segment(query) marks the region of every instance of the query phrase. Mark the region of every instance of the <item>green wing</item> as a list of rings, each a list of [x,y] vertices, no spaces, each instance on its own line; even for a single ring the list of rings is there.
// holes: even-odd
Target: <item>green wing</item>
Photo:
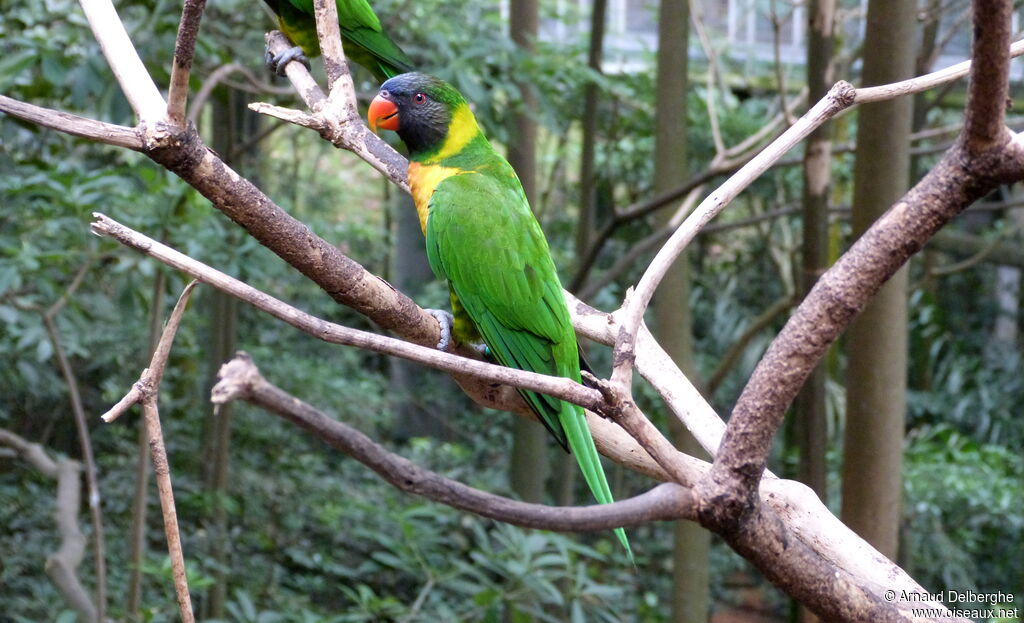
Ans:
[[[411,59],[384,33],[378,18],[366,0],[336,0],[343,42],[347,44],[345,51],[353,60],[369,70],[381,82],[393,76],[414,70]]]
[[[383,31],[380,21],[366,0],[336,0],[340,28],[346,55],[353,61],[368,69],[380,81],[413,69],[411,60]],[[311,58],[321,54],[316,32],[313,0],[265,0],[278,17],[282,31]]]
[[[506,366],[580,380],[574,335],[545,239],[519,188],[500,183],[493,177],[477,173],[466,173],[451,177],[440,184],[432,196],[426,234],[428,259],[438,277],[448,280],[452,291],[497,359]],[[558,416],[563,401],[531,392],[524,392],[524,396],[562,446],[567,444]]]
[[[430,200],[426,237],[429,264],[439,278],[447,279],[453,293],[498,361],[505,366],[580,380],[578,348],[567,307],[544,234],[533,215],[517,178],[507,164],[492,175],[473,171],[449,177],[438,185]],[[559,443],[571,449],[597,502],[610,503],[613,499],[582,408],[542,394],[519,391]],[[630,550],[623,529],[615,530],[625,549]]]

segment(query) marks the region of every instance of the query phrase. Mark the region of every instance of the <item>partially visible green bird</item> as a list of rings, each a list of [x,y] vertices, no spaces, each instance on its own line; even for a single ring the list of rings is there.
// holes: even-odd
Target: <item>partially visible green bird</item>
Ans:
[[[356,63],[369,70],[379,83],[398,74],[411,71],[413,67],[411,60],[383,31],[380,21],[366,0],[336,0],[336,4],[343,46],[347,59]],[[283,67],[292,60],[299,60],[308,66],[309,60],[321,54],[316,28],[313,0],[264,0],[277,17],[280,29],[297,46],[267,61],[279,73],[283,73]]]
[[[385,81],[368,110],[370,128],[395,130],[409,149],[408,179],[426,241],[428,261],[437,277],[448,281],[453,314],[452,331],[459,342],[473,344],[482,340],[501,365],[581,381],[579,348],[567,306],[545,236],[530,207],[521,184],[510,164],[495,150],[480,129],[464,98],[454,87],[435,77],[419,73],[406,73]],[[533,391],[520,390],[521,395],[557,441],[574,455],[595,498],[601,503],[611,503],[613,498],[582,408]],[[623,546],[633,557],[623,528],[614,531]]]

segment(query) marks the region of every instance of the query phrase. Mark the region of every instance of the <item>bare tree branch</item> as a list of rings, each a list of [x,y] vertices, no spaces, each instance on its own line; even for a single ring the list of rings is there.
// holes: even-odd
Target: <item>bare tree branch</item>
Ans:
[[[141,402],[146,430],[163,516],[165,530],[179,610],[183,623],[191,623],[195,621],[188,589],[185,563],[182,549],[168,460],[159,417],[158,404],[159,388],[169,356],[171,347],[191,294],[197,283],[192,280],[183,290],[162,333],[148,368],[143,371],[139,381],[134,384],[129,394],[102,417],[105,422],[111,422],[136,402]]]
[[[918,93],[958,80],[968,75],[972,68],[973,60],[968,60],[922,76],[891,84],[857,89],[855,96],[855,104],[861,104],[888,100]],[[1024,54],[1024,39],[1009,45],[1009,55],[1006,61]],[[1004,111],[999,113],[1001,120],[1004,116]],[[986,72],[990,78],[992,72]]]
[[[698,36],[698,40],[708,62],[708,68],[706,80],[705,105],[707,110],[710,129],[716,154],[721,156],[726,150],[721,134],[717,108],[714,103],[714,96],[718,86],[715,80],[719,73],[717,54],[712,45],[705,29],[700,3],[695,0],[688,0],[692,26]]]
[[[414,361],[435,368],[458,374],[472,375],[494,383],[509,384],[554,396],[592,410],[602,405],[602,398],[599,392],[562,377],[550,376],[501,366],[463,357],[396,339],[342,326],[322,320],[289,305],[219,271],[180,253],[101,214],[94,213],[93,233],[112,237],[119,242],[159,260],[168,265],[234,296],[298,329],[327,342],[361,348]],[[109,413],[103,417],[109,422],[118,415]]]
[[[650,264],[637,286],[624,305],[623,327],[616,343],[612,381],[622,388],[630,387],[632,365],[635,358],[634,348],[636,332],[654,291],[674,261],[699,230],[720,212],[743,190],[776,161],[821,124],[852,104],[855,90],[847,82],[838,82],[826,96],[777,139],[752,159],[700,204],[676,231]]]
[[[781,55],[781,40],[782,20],[777,11],[776,0],[770,0],[770,21],[772,25],[773,41],[772,47],[773,51],[773,62],[777,87],[779,94],[779,103],[781,111],[787,125],[791,125],[796,121],[787,103],[787,94],[785,74],[785,67]]]
[[[16,304],[19,308],[38,312],[51,345],[57,365],[67,387],[70,409],[77,433],[85,469],[89,508],[95,537],[94,560],[96,583],[95,616],[102,621],[106,608],[106,552],[100,494],[95,460],[85,411],[76,374],[64,349],[59,329],[56,323],[56,316],[64,307],[84,280],[85,276],[95,263],[97,256],[93,255],[86,258],[61,296],[47,308]],[[75,504],[77,510],[77,498]]]
[[[206,0],[185,0],[176,40],[171,72],[167,109],[167,118],[173,124],[180,127],[184,125],[186,121],[185,113],[189,83],[189,78],[201,19],[205,6]]]
[[[142,62],[110,0],[80,0],[80,3],[95,37],[124,94],[137,117],[142,123],[155,123],[165,119],[167,106],[159,90]]]
[[[808,487],[796,481],[778,479],[767,470],[760,486],[761,503],[769,507],[795,535],[822,559],[863,582],[873,578],[885,578],[885,585],[878,584],[873,592],[880,596],[886,588],[920,595],[927,592],[900,568],[843,524]],[[657,390],[671,410],[709,453],[715,456],[726,427],[722,420],[661,348],[642,324],[638,340],[636,364],[639,372]],[[577,330],[586,337],[607,345],[613,345],[620,327],[615,315],[598,311],[567,295]],[[680,454],[667,460],[677,464],[684,463],[689,471],[707,475],[707,464],[689,456]],[[600,425],[618,428],[609,422],[600,419],[589,422],[599,442],[603,436]],[[651,475],[662,480],[672,480],[668,473]],[[782,542],[793,542],[791,536],[785,536]],[[765,543],[762,549],[769,550],[774,546]],[[709,504],[716,503],[709,499],[699,498]]]
[[[848,83],[840,82],[830,90],[829,94],[784,133],[709,196],[677,230],[653,260],[625,305],[624,328],[615,350],[613,381],[621,387],[629,387],[636,330],[653,293],[670,266],[702,227],[715,216],[756,177],[820,124],[858,103],[888,99],[923,91],[960,78],[973,66],[968,61],[945,70],[893,84],[863,89],[854,89]],[[984,150],[993,139],[993,99],[1002,94],[999,105],[998,126],[1005,136],[1004,113],[1007,89],[1005,77],[1001,81],[994,79],[993,67],[989,66],[981,71],[968,93],[989,104],[983,114],[975,115],[975,125],[986,128],[983,133],[979,130],[969,136],[985,134],[983,144],[971,149]],[[993,36],[1000,36],[1003,47],[992,55],[993,65],[1005,72],[1009,59],[1005,50],[1010,49],[1010,55],[1024,54],[1024,42],[1010,46],[1007,26],[1001,26]],[[975,84],[980,78],[986,86],[981,88]],[[993,20],[1001,18],[1001,13],[993,13]]]
[[[75,136],[106,144],[138,151],[143,150],[144,142],[136,129],[97,121],[64,112],[45,108],[22,102],[0,94],[0,111],[29,122]]]
[[[397,488],[463,510],[520,526],[563,531],[584,531],[601,530],[655,521],[696,517],[695,501],[684,487],[667,484],[660,485],[641,495],[612,503],[580,507],[556,507],[520,502],[478,490],[415,465],[406,459],[389,452],[360,432],[328,416],[271,384],[263,378],[247,353],[238,353],[235,358],[221,367],[219,381],[212,390],[212,399],[216,405],[239,399],[252,403],[299,426],[367,466]]]
[[[333,100],[336,105],[340,104],[342,108],[349,106],[355,108],[356,98],[354,84],[350,74],[341,40],[337,7],[335,2],[328,0],[314,0],[314,10],[317,32],[328,80],[328,86],[329,98]]]
[[[353,346],[410,359],[429,366],[453,372],[459,378],[479,378],[489,385],[502,382],[502,387],[519,386],[550,394],[584,406],[592,410],[604,409],[603,398],[599,392],[561,377],[553,377],[494,365],[454,355],[323,321],[273,298],[235,279],[163,245],[102,215],[94,214],[98,221],[93,224],[93,230],[102,235],[110,235],[123,244],[142,252],[244,301],[323,341]],[[634,470],[665,481],[669,478],[624,430],[588,411],[588,424],[593,431],[598,449],[608,457]],[[133,389],[103,416],[104,421],[112,421],[133,404],[145,398],[148,391],[141,380]],[[687,465],[692,474],[704,463],[693,458]],[[526,408],[514,412],[525,417],[535,418]],[[673,378],[677,393],[685,385],[677,378]],[[713,438],[715,445],[722,435],[719,431]],[[643,339],[653,341],[648,334]]]

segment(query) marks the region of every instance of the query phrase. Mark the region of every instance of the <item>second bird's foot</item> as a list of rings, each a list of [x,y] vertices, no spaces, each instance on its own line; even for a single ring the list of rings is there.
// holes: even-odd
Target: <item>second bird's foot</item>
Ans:
[[[478,351],[485,359],[493,359],[493,355],[489,347],[484,343],[476,343],[472,345],[474,349]]]
[[[311,64],[308,58],[304,54],[300,46],[295,46],[276,55],[272,55],[269,50],[266,51],[265,58],[266,62],[270,69],[280,76],[284,76],[287,64],[293,61],[298,61],[304,65],[307,69],[311,69]]]
[[[454,320],[452,314],[444,310],[432,309],[426,309],[438,322],[440,334],[440,339],[436,346],[437,350],[446,351],[451,343],[452,328]]]

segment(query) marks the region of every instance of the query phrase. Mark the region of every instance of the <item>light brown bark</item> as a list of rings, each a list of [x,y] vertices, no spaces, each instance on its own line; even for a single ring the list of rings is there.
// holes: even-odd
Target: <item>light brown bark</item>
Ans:
[[[896,560],[902,492],[901,472],[906,401],[907,316],[906,300],[907,274],[904,268],[893,275],[851,325],[848,334],[847,400],[842,493],[842,520],[892,560]],[[866,105],[859,111],[852,220],[855,235],[860,235],[907,190],[910,160],[909,151],[913,98]],[[871,0],[868,10],[863,76],[865,87],[910,78],[914,66],[915,0],[884,1]]]
[[[655,124],[654,187],[655,194],[667,192],[686,179],[688,173],[687,154],[687,111],[689,16],[688,3],[677,0],[662,0],[659,7]],[[673,568],[671,602],[671,620],[677,623],[702,623],[707,620],[710,608],[709,563],[710,533],[698,524],[688,521],[676,521],[673,527]],[[692,330],[692,319],[689,306],[690,290],[689,256],[684,252],[662,282],[654,309],[656,336],[664,349],[690,379],[697,383]],[[670,419],[672,440],[679,450],[693,456],[706,459],[707,455],[689,432],[676,419]],[[663,211],[658,218],[659,225],[664,226],[673,214]]]
[[[831,189],[831,123],[825,123],[809,136],[806,144],[803,167],[803,222],[801,290],[804,297],[827,267],[829,242],[828,227],[829,194]],[[810,487],[823,501],[827,501],[825,453],[827,445],[826,397],[825,390],[827,371],[823,362],[815,367],[797,398],[795,405],[795,422],[797,443],[800,451],[799,479]],[[834,81],[832,67],[833,32],[835,24],[835,0],[811,0],[808,7],[807,81],[809,101],[816,101],[823,96]]]

